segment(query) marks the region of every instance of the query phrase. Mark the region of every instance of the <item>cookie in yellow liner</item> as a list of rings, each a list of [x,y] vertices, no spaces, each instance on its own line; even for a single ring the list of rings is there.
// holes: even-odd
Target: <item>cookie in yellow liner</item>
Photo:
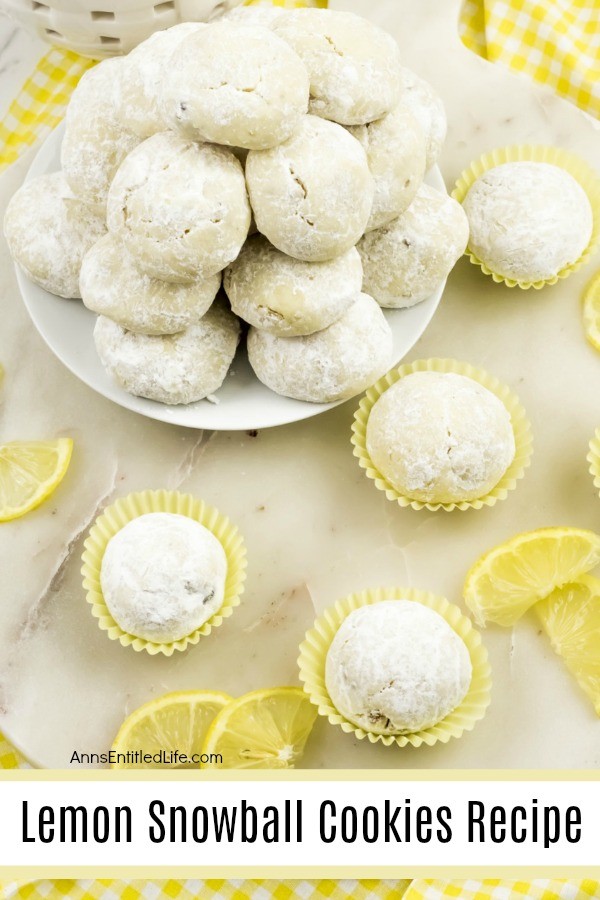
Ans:
[[[587,460],[590,464],[589,471],[593,478],[595,487],[600,491],[600,428],[598,428],[595,433],[594,437],[591,441]]]
[[[493,376],[466,363],[450,359],[426,359],[403,365],[387,374],[368,390],[355,414],[351,441],[360,465],[378,489],[384,492],[389,500],[395,501],[402,507],[411,507],[416,510],[427,509],[433,511],[442,509],[448,512],[455,510],[480,509],[485,506],[491,507],[499,500],[504,500],[510,491],[514,489],[530,464],[533,451],[533,441],[530,424],[525,412],[518,399],[509,388]],[[407,375],[425,371],[459,374],[471,378],[497,396],[509,412],[514,433],[516,450],[513,461],[496,486],[487,494],[474,500],[446,503],[430,503],[414,500],[400,493],[376,468],[367,449],[367,429],[370,413],[377,400],[393,385]]]
[[[505,146],[484,154],[468,166],[460,176],[451,195],[456,200],[462,204],[468,192],[477,179],[489,170],[505,163],[520,162],[524,161],[546,163],[562,168],[578,182],[585,192],[590,202],[593,215],[593,227],[591,239],[586,249],[577,261],[567,266],[550,279],[539,281],[519,281],[505,277],[491,270],[467,247],[466,253],[472,264],[479,266],[484,274],[491,276],[496,283],[503,283],[511,288],[516,287],[526,290],[533,288],[537,290],[567,277],[589,261],[592,255],[597,252],[600,241],[600,179],[594,169],[578,156],[561,148],[552,146],[527,144]]]
[[[100,628],[105,631],[111,640],[117,640],[124,646],[130,646],[136,651],[146,651],[151,655],[162,654],[169,657],[176,651],[184,651],[188,646],[197,644],[202,636],[207,636],[227,618],[241,602],[246,574],[246,550],[243,539],[236,527],[217,510],[191,495],[163,490],[148,491],[131,494],[118,500],[104,511],[94,524],[84,545],[82,574],[88,602]],[[100,572],[103,556],[110,539],[129,522],[142,515],[157,512],[172,513],[185,516],[198,522],[210,531],[222,544],[227,560],[227,571],[224,600],[220,609],[198,629],[180,640],[166,643],[152,642],[127,633],[118,626],[108,610],[101,591]]]
[[[600,272],[597,272],[585,290],[583,297],[583,319],[585,334],[588,341],[596,350],[600,351]]]
[[[318,707],[319,714],[328,718],[329,722],[342,728],[344,732],[353,734],[360,740],[367,738],[371,743],[382,742],[385,746],[418,747],[424,744],[431,746],[439,742],[446,743],[452,738],[459,738],[465,732],[471,730],[484,716],[491,699],[491,671],[487,652],[478,633],[457,606],[434,594],[413,589],[395,588],[380,588],[349,595],[326,610],[307,633],[300,647],[299,665],[301,681],[312,703]],[[328,693],[325,681],[326,657],[334,637],[346,617],[357,608],[390,600],[406,600],[422,604],[440,614],[464,642],[468,650],[472,666],[472,678],[468,692],[461,704],[440,722],[426,729],[408,734],[386,735],[369,732],[353,724],[337,711]]]

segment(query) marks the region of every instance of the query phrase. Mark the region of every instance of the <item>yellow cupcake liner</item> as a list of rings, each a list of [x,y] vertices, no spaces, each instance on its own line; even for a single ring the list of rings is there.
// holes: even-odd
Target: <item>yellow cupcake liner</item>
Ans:
[[[590,442],[587,460],[590,464],[589,471],[593,478],[593,482],[596,488],[600,491],[600,428],[597,428],[594,438]]]
[[[429,745],[448,742],[452,738],[458,738],[472,729],[484,716],[491,699],[491,670],[486,649],[479,634],[470,621],[457,606],[449,603],[445,598],[421,590],[398,588],[379,588],[349,595],[328,608],[307,633],[300,647],[299,665],[301,682],[312,703],[318,707],[319,714],[327,718],[331,724],[338,726],[346,733],[352,733],[360,740],[367,739],[372,743],[380,742],[387,746],[395,745],[399,747]],[[352,723],[337,711],[327,691],[325,680],[326,657],[334,637],[347,616],[356,609],[388,600],[407,600],[420,603],[440,614],[465,643],[472,663],[472,680],[467,694],[460,705],[440,722],[432,727],[414,733],[395,735],[384,735],[366,731]]]
[[[500,500],[504,500],[510,491],[514,490],[530,464],[533,451],[533,439],[530,425],[525,412],[518,399],[507,386],[490,374],[469,364],[455,360],[434,358],[403,365],[390,372],[369,389],[355,414],[351,441],[360,465],[378,489],[384,492],[389,500],[395,501],[402,507],[411,507],[416,510],[427,509],[431,511],[443,510],[449,512],[456,510],[479,509],[493,506]],[[509,412],[514,433],[516,450],[513,461],[497,485],[487,494],[474,500],[446,503],[431,503],[412,499],[402,494],[378,471],[370,457],[367,447],[367,427],[372,408],[380,397],[394,384],[407,375],[425,371],[460,374],[473,379],[498,397]]]
[[[94,524],[84,545],[82,574],[88,602],[101,630],[105,631],[111,640],[117,640],[124,646],[131,646],[136,652],[145,651],[151,655],[162,654],[169,657],[176,651],[184,651],[188,646],[197,644],[202,636],[207,636],[227,619],[241,602],[246,576],[246,551],[243,539],[236,527],[217,510],[191,495],[163,490],[154,491],[149,490],[129,495],[118,500],[104,511]],[[110,614],[102,593],[100,581],[100,570],[104,553],[109,542],[127,523],[142,515],[156,512],[173,513],[185,516],[198,522],[208,529],[222,544],[227,558],[227,571],[223,604],[219,610],[199,628],[180,640],[162,643],[145,640],[123,631]]]
[[[587,248],[578,260],[563,269],[550,279],[531,282],[514,280],[500,275],[489,268],[467,247],[466,253],[469,257],[472,264],[479,266],[485,275],[491,276],[496,283],[503,283],[511,288],[516,287],[526,290],[533,288],[537,290],[567,277],[589,261],[592,255],[597,252],[600,241],[600,178],[593,168],[578,156],[559,147],[543,145],[527,145],[504,146],[485,154],[470,164],[463,172],[457,181],[451,196],[462,204],[469,190],[477,179],[487,171],[504,163],[523,161],[546,163],[561,167],[576,179],[588,196],[593,211],[593,229],[591,238]]]

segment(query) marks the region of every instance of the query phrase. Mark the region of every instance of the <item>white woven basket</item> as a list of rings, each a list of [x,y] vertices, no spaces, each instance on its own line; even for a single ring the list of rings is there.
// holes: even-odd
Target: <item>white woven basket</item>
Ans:
[[[48,42],[95,59],[127,53],[154,32],[185,21],[209,21],[240,4],[243,0],[39,0],[0,0],[0,11],[4,12]]]

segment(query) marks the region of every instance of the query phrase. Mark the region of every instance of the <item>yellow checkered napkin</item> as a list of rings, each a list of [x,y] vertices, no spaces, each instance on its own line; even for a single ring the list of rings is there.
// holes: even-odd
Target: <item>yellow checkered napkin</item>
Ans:
[[[0,122],[0,171],[15,161],[26,149],[47,136],[62,119],[71,94],[84,72],[94,65],[93,61],[84,58],[75,53],[53,48],[39,61],[33,74],[29,77],[12,103],[4,120]]]
[[[297,881],[277,882],[261,880],[155,881],[139,881],[125,882],[114,880],[58,880],[0,885],[0,900],[64,900],[65,896],[73,900],[193,900],[198,897],[207,900],[290,900],[295,897],[304,900],[349,900],[398,900],[403,897],[409,882],[352,881]]]
[[[460,17],[460,35],[467,47],[488,60],[502,63],[548,85],[561,95],[594,116],[600,118],[600,0],[465,0]]]
[[[447,900],[447,898],[459,898],[463,900],[528,900],[586,900],[586,898],[600,898],[600,882],[593,880],[571,881],[554,880],[516,881],[491,880],[477,881],[471,880],[459,881],[415,880],[404,896],[404,900]]]

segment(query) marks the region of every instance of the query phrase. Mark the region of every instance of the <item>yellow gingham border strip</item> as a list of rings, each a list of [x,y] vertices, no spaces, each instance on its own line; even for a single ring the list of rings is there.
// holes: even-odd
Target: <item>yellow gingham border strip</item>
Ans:
[[[391,882],[346,880],[296,881],[277,882],[264,880],[208,880],[132,881],[128,882],[106,879],[77,881],[71,880],[41,881],[0,885],[0,900],[64,900],[65,896],[73,900],[194,900],[199,897],[208,900],[289,900],[297,897],[303,900],[372,900],[399,900],[405,893],[410,881]]]
[[[461,13],[459,30],[462,41],[470,49],[492,62],[500,62],[545,84],[595,117],[600,117],[600,0],[572,0],[568,3],[551,0],[465,0]]]
[[[474,881],[476,880],[454,881],[424,880],[416,879],[405,894],[404,900],[447,900],[447,898],[460,898],[460,900],[517,900],[522,897],[528,900],[584,900],[588,898],[600,899],[600,882],[590,879],[579,881],[553,880],[517,881],[494,880]]]
[[[35,70],[22,87],[18,95],[12,102],[4,119],[0,124],[0,172],[15,161],[26,149],[45,137],[57,126],[64,116],[72,92],[84,73],[95,64],[92,60],[86,59],[73,52],[52,48],[38,63]]]

